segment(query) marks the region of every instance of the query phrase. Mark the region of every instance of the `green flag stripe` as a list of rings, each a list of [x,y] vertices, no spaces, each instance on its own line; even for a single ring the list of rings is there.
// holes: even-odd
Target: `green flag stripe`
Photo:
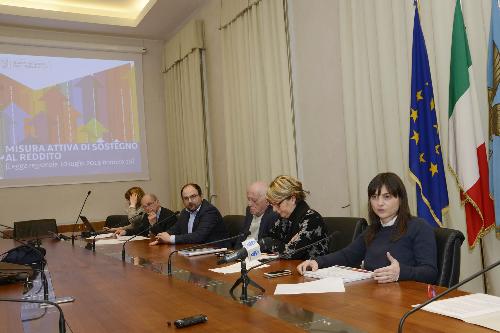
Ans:
[[[455,105],[458,100],[470,86],[468,69],[472,64],[462,13],[459,0],[457,0],[456,3],[452,36],[451,57],[450,64],[449,107],[449,119],[453,113]]]

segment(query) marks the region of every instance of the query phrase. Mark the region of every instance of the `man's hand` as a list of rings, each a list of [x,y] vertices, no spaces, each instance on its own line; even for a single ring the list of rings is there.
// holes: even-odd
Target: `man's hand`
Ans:
[[[400,268],[399,263],[396,259],[391,256],[389,252],[386,253],[388,259],[390,262],[389,266],[384,267],[374,270],[373,277],[378,283],[385,283],[394,282],[398,281],[400,272]]]
[[[171,236],[166,232],[161,232],[154,237],[157,239],[149,243],[150,247],[151,246],[157,245],[163,243],[171,243]]]
[[[115,233],[114,231],[115,235],[116,236],[125,236],[126,234],[126,230],[122,228],[116,228]]]
[[[150,225],[152,225],[156,223],[157,221],[157,217],[156,212],[149,212],[148,215],[148,221]]]

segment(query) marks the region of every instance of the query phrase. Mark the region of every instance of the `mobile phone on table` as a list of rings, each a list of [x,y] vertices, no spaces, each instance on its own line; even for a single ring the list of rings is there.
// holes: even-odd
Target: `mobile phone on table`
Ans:
[[[285,269],[286,270],[281,270],[270,272],[264,273],[264,276],[268,278],[275,278],[277,277],[291,275],[291,270]]]

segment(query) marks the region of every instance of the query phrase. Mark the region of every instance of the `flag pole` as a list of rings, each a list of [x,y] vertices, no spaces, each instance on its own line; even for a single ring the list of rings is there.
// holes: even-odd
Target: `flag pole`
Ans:
[[[485,265],[483,244],[483,240],[482,237],[480,237],[479,241],[480,247],[481,263],[481,267],[484,271]],[[486,274],[483,274],[482,279],[483,277],[483,285],[484,293],[487,294],[488,292],[487,281]]]

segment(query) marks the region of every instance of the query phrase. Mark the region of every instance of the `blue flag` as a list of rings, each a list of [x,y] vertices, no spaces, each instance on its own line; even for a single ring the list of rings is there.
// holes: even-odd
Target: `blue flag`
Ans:
[[[494,200],[495,217],[496,225],[496,235],[500,236],[500,92],[498,92],[498,87],[500,80],[500,56],[499,52],[500,38],[500,4],[498,0],[492,0],[491,15],[487,69],[487,80],[488,90],[489,112],[489,182],[491,195]]]
[[[442,216],[448,208],[449,203],[439,135],[439,128],[437,120],[429,62],[423,34],[420,23],[418,10],[415,6],[413,37],[412,60],[411,95],[409,137],[409,160],[410,174],[416,183],[417,205],[417,215],[433,226],[443,226]]]

